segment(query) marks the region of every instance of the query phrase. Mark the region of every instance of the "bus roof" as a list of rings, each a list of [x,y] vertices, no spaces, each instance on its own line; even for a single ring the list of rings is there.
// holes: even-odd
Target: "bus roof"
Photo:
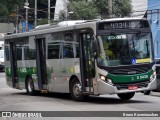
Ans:
[[[54,28],[59,27],[72,26],[76,25],[81,24],[92,22],[102,22],[106,21],[104,22],[116,21],[131,20],[142,20],[142,18],[113,18],[111,19],[101,19],[87,20],[78,20],[64,21],[60,22],[56,24],[52,24],[54,25],[50,24],[40,25],[38,26],[34,29],[32,31],[40,30],[45,29]]]
[[[43,34],[61,31],[65,30],[69,30],[79,28],[85,28],[90,27],[94,24],[98,22],[105,22],[122,21],[126,20],[124,21],[133,20],[147,20],[143,18],[113,18],[111,19],[103,19],[87,20],[78,20],[72,21],[74,20],[70,21],[63,21],[56,24],[50,24],[42,25],[38,26],[30,31],[31,32],[26,32],[22,33],[14,34],[5,35],[4,39],[9,39],[23,37],[38,35]]]
[[[108,22],[115,21],[122,21],[127,20],[125,21],[130,20],[147,20],[144,18],[132,17],[134,18],[117,18],[107,19],[101,20],[104,21]]]

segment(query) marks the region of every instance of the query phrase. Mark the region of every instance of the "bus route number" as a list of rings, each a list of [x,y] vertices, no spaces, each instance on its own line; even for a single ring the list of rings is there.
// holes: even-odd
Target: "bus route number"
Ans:
[[[137,79],[148,79],[149,78],[148,75],[140,75],[142,76],[137,76]]]
[[[111,23],[111,27],[114,28],[126,28],[127,26],[126,22],[121,22],[123,23],[118,22],[116,23]]]

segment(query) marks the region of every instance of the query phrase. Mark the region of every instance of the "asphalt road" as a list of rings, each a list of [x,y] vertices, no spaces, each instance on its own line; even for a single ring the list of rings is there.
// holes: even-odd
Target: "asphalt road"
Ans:
[[[151,95],[144,95],[141,93],[136,93],[136,94],[131,100],[127,101],[122,101],[116,96],[118,95],[103,95],[98,97],[92,96],[85,102],[76,102],[71,99],[69,95],[70,94],[58,94],[56,93],[42,94],[35,96],[31,96],[27,95],[25,90],[18,90],[11,88],[6,85],[4,73],[0,73],[0,111],[101,111],[99,112],[108,111],[160,111],[160,93],[152,92],[151,91]],[[106,119],[113,120],[117,119],[119,120],[124,119],[128,120],[128,117],[112,117],[113,118],[105,117],[83,117],[83,119],[92,120]],[[58,117],[54,118],[59,120],[64,119],[72,120],[73,119],[82,119],[82,117],[70,117],[64,118],[62,114],[62,117]],[[155,120],[157,119],[158,120],[160,118],[152,118],[143,117],[137,118],[129,117],[131,119],[141,120],[141,119],[145,120],[149,120],[151,119]],[[17,120],[17,118],[0,118],[0,120],[8,120],[13,119]],[[34,118],[34,119],[39,120],[45,120],[46,118]],[[28,120],[28,118],[23,118],[24,120],[26,119]],[[46,119],[54,119],[52,118],[48,118]]]

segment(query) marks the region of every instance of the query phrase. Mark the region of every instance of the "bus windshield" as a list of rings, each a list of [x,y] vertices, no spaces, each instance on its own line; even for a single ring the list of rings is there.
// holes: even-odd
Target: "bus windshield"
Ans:
[[[100,49],[98,57],[98,64],[104,66],[108,66],[127,65],[131,65],[142,63],[148,63],[152,62],[152,58],[151,43],[151,33],[147,33],[139,32],[138,33],[130,34],[119,34],[103,35],[99,35],[98,37],[99,45]]]

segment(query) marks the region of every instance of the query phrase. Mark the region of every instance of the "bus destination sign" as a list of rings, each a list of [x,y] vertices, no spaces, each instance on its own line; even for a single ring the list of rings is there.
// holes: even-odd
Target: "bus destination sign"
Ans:
[[[100,30],[115,29],[131,29],[144,28],[149,27],[148,23],[143,21],[116,21],[118,22],[115,21],[113,22],[107,22],[99,23],[98,28]]]

